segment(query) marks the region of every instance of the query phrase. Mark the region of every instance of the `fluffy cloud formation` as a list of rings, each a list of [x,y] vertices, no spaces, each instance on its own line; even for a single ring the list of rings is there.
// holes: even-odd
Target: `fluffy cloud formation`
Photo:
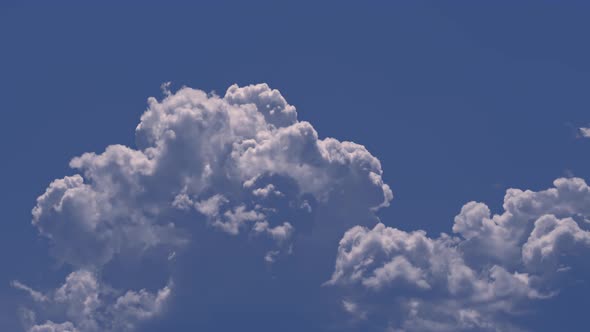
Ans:
[[[569,275],[586,273],[582,260],[589,248],[590,189],[582,179],[556,179],[553,188],[538,192],[508,189],[501,214],[493,214],[485,203],[469,202],[463,206],[452,227],[454,235],[429,236],[423,231],[406,232],[380,224],[374,212],[389,205],[393,193],[383,181],[381,163],[361,145],[320,137],[311,124],[298,120],[296,110],[278,91],[261,84],[243,87],[231,86],[223,97],[184,87],[173,94],[165,84],[165,98],[159,101],[151,97],[136,129],[136,148],[113,144],[100,153],[85,153],[69,162],[77,174],[54,180],[37,200],[32,223],[48,241],[53,255],[70,274],[53,290],[39,291],[18,280],[11,284],[31,297],[33,310],[23,309],[27,331],[129,331],[175,304],[178,315],[190,308],[190,315],[210,316],[216,312],[240,312],[247,308],[270,322],[270,311],[289,312],[293,319],[309,320],[310,312],[326,310],[319,316],[332,318],[333,313],[326,303],[340,304],[344,313],[354,321],[353,329],[404,331],[504,331],[517,330],[511,319],[525,304],[554,297]],[[324,291],[335,290],[335,296]]]
[[[36,291],[17,281],[13,281],[13,287],[26,291],[34,302],[45,315],[63,317],[68,321],[57,323],[47,319],[44,323],[38,323],[35,313],[27,309],[25,313],[25,328],[30,332],[53,331],[65,332],[86,331],[90,332],[107,331],[131,331],[137,323],[151,318],[161,313],[171,291],[171,284],[153,293],[143,289],[136,291],[130,290],[123,293],[99,282],[95,274],[86,270],[78,270],[68,275],[63,285],[47,294]]]
[[[393,193],[383,181],[381,163],[361,145],[320,137],[310,123],[298,120],[295,107],[289,105],[280,93],[264,84],[243,87],[231,86],[223,97],[184,87],[175,93],[166,90],[162,102],[149,97],[148,107],[136,129],[137,149],[121,145],[108,146],[102,154],[86,153],[71,160],[70,166],[78,173],[53,181],[38,199],[33,211],[33,224],[42,236],[48,239],[54,258],[77,271],[102,271],[120,257],[139,257],[160,252],[171,258],[191,245],[195,238],[208,242],[206,234],[224,234],[239,241],[259,243],[267,249],[258,258],[271,264],[295,251],[299,234],[320,230],[320,234],[331,234],[336,239],[355,223],[367,224],[375,220],[374,211],[389,204]],[[75,271],[65,284],[81,279],[89,281],[84,288],[97,298],[69,296],[54,296],[51,301],[76,303],[66,317],[81,331],[107,330],[103,320],[94,316],[99,307],[107,304],[99,299],[97,285],[92,287],[91,275]],[[121,296],[108,306],[131,320],[149,317],[155,310],[155,295],[139,292]],[[316,212],[324,210],[324,215],[341,215],[337,218],[315,218]],[[55,328],[55,323],[48,322],[30,329]],[[32,295],[32,290],[19,282],[16,286]]]
[[[56,256],[65,262],[80,267],[103,265],[111,260],[113,256],[122,251],[139,251],[158,246],[179,246],[185,239],[174,222],[163,217],[172,208],[199,214],[206,219],[211,227],[234,235],[250,231],[266,234],[282,243],[297,230],[297,220],[289,220],[286,211],[277,211],[278,207],[310,213],[312,204],[307,197],[321,203],[349,191],[365,193],[355,204],[366,210],[386,206],[393,197],[389,188],[381,179],[381,163],[361,145],[329,138],[320,139],[311,124],[298,121],[295,108],[287,103],[278,91],[270,89],[265,83],[246,87],[231,86],[223,98],[186,87],[158,102],[155,98],[149,98],[149,106],[136,130],[138,149],[117,145],[109,146],[103,154],[87,153],[73,159],[69,165],[81,173],[53,181],[38,201],[33,211],[33,224],[51,241]]]
[[[503,214],[493,215],[484,203],[468,202],[455,219],[453,230],[458,236],[454,237],[444,234],[434,238],[428,237],[424,231],[406,232],[380,224],[372,228],[357,226],[347,231],[340,242],[334,273],[326,285],[342,287],[349,294],[344,303],[344,309],[360,319],[372,319],[382,322],[382,327],[403,331],[503,331],[517,329],[508,323],[510,315],[531,301],[550,298],[560,290],[558,281],[575,271],[578,277],[586,272],[584,259],[590,252],[590,233],[586,230],[590,213],[590,187],[580,178],[561,178],[554,181],[554,187],[540,192],[509,189],[505,194]]]

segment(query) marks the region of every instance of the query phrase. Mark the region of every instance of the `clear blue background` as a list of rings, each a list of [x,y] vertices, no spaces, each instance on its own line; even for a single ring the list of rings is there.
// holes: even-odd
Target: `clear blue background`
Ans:
[[[75,1],[51,5],[26,1],[3,1],[0,7],[0,200],[2,208],[0,242],[0,328],[7,331],[17,326],[15,302],[16,292],[7,286],[11,279],[24,279],[51,286],[63,278],[46,272],[57,269],[47,257],[46,246],[30,225],[30,209],[51,180],[72,172],[66,167],[70,158],[88,151],[101,151],[111,143],[134,145],[134,129],[150,95],[161,97],[160,84],[171,80],[173,89],[185,85],[222,94],[230,84],[269,83],[297,107],[300,119],[310,121],[321,135],[364,144],[382,162],[386,179],[396,195],[391,207],[381,212],[383,223],[407,230],[423,228],[431,234],[450,231],[453,218],[467,200],[484,201],[499,213],[505,188],[512,187],[540,190],[549,186],[554,178],[573,175],[590,179],[590,141],[577,138],[576,127],[590,124],[590,42],[590,7],[583,2],[536,1],[372,2],[293,2],[289,4],[238,1],[176,2],[158,5],[138,0],[135,5],[118,6],[115,2],[90,5]],[[563,294],[556,302],[540,304],[545,313],[526,323],[536,331],[586,331],[581,322],[590,303],[588,287],[574,294]]]

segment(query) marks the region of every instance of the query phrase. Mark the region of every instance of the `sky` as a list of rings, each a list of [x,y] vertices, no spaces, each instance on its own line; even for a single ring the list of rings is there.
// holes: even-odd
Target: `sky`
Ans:
[[[590,304],[590,187],[589,128],[590,48],[587,41],[589,5],[581,1],[451,2],[430,1],[300,2],[241,1],[141,3],[59,1],[54,2],[4,0],[0,5],[0,93],[3,109],[0,123],[2,227],[0,238],[0,331],[161,331],[586,331],[585,310]]]

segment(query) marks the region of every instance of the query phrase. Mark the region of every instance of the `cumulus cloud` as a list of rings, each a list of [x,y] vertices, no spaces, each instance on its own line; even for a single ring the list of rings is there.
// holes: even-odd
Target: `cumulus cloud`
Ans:
[[[535,221],[534,228],[526,242],[522,248],[522,258],[525,265],[531,269],[540,269],[544,267],[554,270],[563,263],[563,257],[570,257],[573,255],[587,253],[590,246],[590,232],[582,230],[579,226],[577,222],[570,218],[559,219],[552,215],[545,215]]]
[[[450,331],[463,330],[492,331],[517,329],[505,317],[522,310],[527,303],[550,298],[558,293],[564,273],[577,273],[576,277],[586,273],[584,259],[590,251],[590,233],[584,229],[589,210],[590,189],[583,179],[576,178],[554,180],[554,187],[539,192],[510,189],[505,194],[503,214],[491,215],[490,209],[483,203],[469,202],[461,210],[452,228],[457,237],[442,233],[439,237],[428,237],[424,231],[407,232],[379,224],[373,228],[357,226],[347,231],[340,242],[334,272],[327,285],[338,287],[350,293],[347,298],[348,303],[355,303],[355,311],[364,310],[366,317],[380,317],[388,328],[405,331]],[[346,305],[345,310],[350,311],[351,305]]]
[[[174,308],[199,308],[202,312],[251,310],[292,312],[302,307],[326,310],[322,290],[337,290],[333,303],[352,319],[360,330],[423,331],[504,331],[517,330],[510,318],[526,304],[553,297],[560,289],[564,278],[583,269],[581,258],[590,246],[587,220],[590,216],[590,189],[582,178],[556,179],[553,187],[543,191],[508,189],[501,214],[493,214],[485,203],[467,202],[453,221],[452,235],[428,236],[425,231],[407,232],[381,224],[375,213],[388,206],[394,195],[383,180],[381,163],[360,144],[321,137],[310,123],[298,120],[296,108],[286,102],[280,92],[262,84],[240,87],[233,84],[222,97],[187,87],[173,93],[168,82],[162,86],[164,100],[149,98],[148,107],[136,128],[136,146],[110,145],[101,153],[85,153],[70,160],[75,174],[54,180],[38,198],[32,213],[34,226],[49,243],[53,255],[70,273],[62,285],[42,292],[15,280],[12,285],[30,296],[34,310],[24,313],[28,331],[128,331],[162,313],[169,303],[185,300]],[[173,289],[182,288],[183,293],[174,298]],[[125,275],[136,267],[137,278]],[[162,288],[162,280],[172,280]]]
[[[553,182],[554,187],[546,190],[536,192],[530,190],[508,189],[503,202],[504,213],[492,216],[489,209],[485,204],[472,202],[465,205],[456,219],[452,230],[466,240],[461,244],[472,260],[492,261],[515,268],[522,262],[522,246],[536,226],[536,221],[544,215],[552,215],[559,218],[571,217],[578,219],[590,215],[590,189],[584,180],[579,178],[559,178]]]
[[[23,290],[31,296],[35,306],[39,307],[41,312],[61,317],[66,321],[59,323],[47,319],[44,323],[36,323],[36,316],[34,312],[26,309],[25,314],[25,327],[29,332],[46,331],[86,331],[90,332],[107,331],[132,331],[137,323],[155,316],[162,312],[171,291],[171,283],[156,292],[150,292],[144,289],[137,291],[129,290],[124,293],[100,282],[95,273],[85,270],[78,270],[69,274],[63,284],[56,289],[44,294],[33,289],[17,281],[12,282],[13,287]]]
[[[262,244],[265,248],[259,259],[271,263],[296,251],[298,235],[318,229],[336,239],[350,226],[358,223],[369,224],[375,220],[374,211],[389,204],[393,193],[383,181],[381,163],[361,145],[329,138],[321,138],[310,123],[298,120],[295,107],[287,103],[279,91],[262,84],[243,87],[232,85],[223,97],[186,87],[172,93],[167,82],[162,87],[165,97],[160,101],[149,97],[148,107],[136,128],[136,147],[110,145],[101,153],[88,152],[72,159],[70,163],[76,174],[53,181],[38,199],[33,211],[33,224],[48,241],[55,259],[76,271],[65,284],[86,281],[74,289],[87,292],[77,297],[77,293],[56,291],[52,301],[73,303],[66,315],[78,330],[92,331],[101,326],[101,318],[93,317],[105,304],[100,299],[100,286],[94,275],[78,271],[102,271],[122,257],[140,257],[160,252],[170,265],[180,260],[166,259],[170,252],[181,253],[198,237],[197,245],[207,245],[207,234],[224,234],[239,241]],[[148,317],[153,308],[145,305],[146,298],[156,296],[140,292],[120,297],[112,307],[127,304],[126,315]],[[340,218],[315,218],[316,213]],[[32,295],[32,290],[14,284]]]
[[[56,256],[63,261],[80,267],[105,264],[121,251],[139,251],[158,246],[177,246],[184,240],[175,223],[161,216],[173,208],[200,213],[215,228],[234,235],[251,228],[258,222],[272,223],[273,201],[269,197],[287,200],[293,209],[300,209],[308,204],[302,197],[306,193],[323,203],[333,195],[349,190],[366,192],[359,205],[366,209],[387,205],[392,196],[389,188],[381,179],[381,164],[363,146],[330,138],[320,139],[311,124],[297,120],[296,108],[289,105],[278,91],[270,89],[265,83],[246,87],[231,86],[223,98],[186,87],[158,102],[155,98],[149,98],[149,106],[136,129],[138,149],[117,145],[110,146],[101,154],[87,153],[73,159],[70,164],[79,174],[55,180],[39,198],[33,212],[33,224],[51,241]],[[285,198],[280,186],[292,186],[291,193]],[[278,226],[287,222],[296,229],[297,220],[282,220]]]

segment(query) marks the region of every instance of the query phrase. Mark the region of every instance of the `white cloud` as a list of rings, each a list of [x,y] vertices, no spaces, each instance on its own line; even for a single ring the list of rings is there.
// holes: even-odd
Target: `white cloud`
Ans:
[[[55,323],[51,321],[46,321],[45,323],[37,325],[32,326],[27,332],[79,332],[79,330],[74,327],[72,323],[68,322],[60,323]]]
[[[352,301],[344,299],[343,301],[342,299],[342,306],[345,311],[350,314],[354,316],[355,318],[363,320],[366,319],[367,313],[364,311],[360,309],[358,304]]]
[[[34,305],[42,312],[50,312],[66,321],[62,323],[55,323],[50,320],[39,324],[35,323],[35,315],[33,311],[25,311],[25,322],[29,326],[25,326],[29,332],[38,331],[79,331],[88,332],[111,331],[132,331],[137,323],[155,316],[162,312],[171,292],[171,283],[154,293],[142,289],[138,291],[128,290],[123,294],[107,285],[101,284],[94,273],[86,270],[77,270],[68,275],[63,285],[45,294],[33,290],[29,287],[17,281],[13,282],[13,286],[27,292],[34,301]]]
[[[122,296],[117,299],[114,306],[114,310],[117,314],[120,321],[126,330],[131,330],[133,326],[132,322],[136,320],[143,320],[152,318],[162,311],[171,292],[171,286],[167,285],[155,294],[149,292],[142,288],[139,292],[133,291],[128,291]]]
[[[297,122],[297,115],[295,107],[288,104],[278,90],[269,88],[268,84],[258,84],[241,88],[237,85],[233,85],[226,91],[225,100],[229,103],[235,105],[244,105],[253,104],[256,108],[264,117],[267,123],[279,127],[284,127],[292,125]]]
[[[485,204],[472,202],[465,205],[455,220],[453,231],[463,237],[466,241],[462,244],[464,251],[472,257],[480,256],[485,261],[490,259],[501,264],[514,267],[520,263],[522,246],[527,239],[537,220],[544,215],[550,214],[559,218],[585,216],[590,216],[590,188],[582,178],[559,178],[554,181],[554,187],[549,189],[536,192],[530,190],[508,189],[504,198],[503,213],[492,216],[489,209]]]
[[[10,284],[13,288],[19,289],[29,294],[29,295],[34,301],[39,302],[44,302],[50,300],[43,293],[39,292],[24,284],[17,280],[13,280]]]
[[[273,184],[269,184],[264,187],[255,189],[251,192],[256,196],[267,198],[270,194],[271,195],[281,196],[282,194],[280,191],[276,190],[274,185]]]
[[[103,265],[120,252],[139,251],[160,246],[177,246],[184,241],[173,221],[160,217],[173,208],[200,212],[214,228],[236,235],[243,229],[252,228],[255,222],[264,220],[271,223],[273,207],[277,197],[289,201],[292,208],[304,208],[303,193],[312,194],[318,201],[325,202],[332,196],[350,190],[366,193],[355,205],[367,211],[388,203],[392,196],[389,188],[381,179],[381,164],[362,146],[329,138],[321,140],[310,123],[298,121],[295,108],[287,103],[279,92],[271,89],[265,84],[243,87],[231,86],[223,98],[190,88],[168,93],[162,102],[150,97],[149,106],[136,130],[138,149],[117,145],[110,146],[101,154],[87,153],[73,159],[70,165],[81,173],[54,181],[39,199],[33,211],[33,224],[50,240],[59,259],[76,266]],[[292,181],[296,189],[286,198],[280,182]],[[276,227],[287,221],[297,231],[296,220],[282,220]]]
[[[581,255],[590,253],[590,232],[584,230],[580,228],[577,222],[570,218],[559,219],[552,215],[545,215],[535,221],[535,225],[528,239],[522,248],[522,257],[523,261],[529,268],[535,270],[546,267],[553,271],[557,271],[564,256]]]
[[[584,138],[590,137],[590,128],[585,127],[581,127],[577,130],[579,130],[579,134],[583,137],[586,137]]]
[[[323,235],[330,234],[335,239],[354,223],[368,224],[375,219],[374,212],[392,199],[391,189],[383,182],[380,162],[361,145],[320,137],[310,123],[298,120],[295,107],[289,105],[280,93],[264,84],[243,87],[231,86],[223,97],[186,87],[172,93],[169,82],[162,86],[166,98],[160,101],[149,97],[148,107],[136,129],[137,148],[120,145],[110,145],[101,153],[84,153],[69,162],[76,174],[53,181],[38,199],[33,211],[33,224],[48,241],[55,259],[74,270],[64,285],[52,294],[50,301],[63,306],[65,322],[82,331],[105,329],[104,314],[117,307],[120,314],[116,326],[126,326],[123,317],[133,324],[136,318],[149,318],[158,305],[160,293],[132,292],[115,299],[106,295],[96,276],[121,257],[162,256],[163,265],[178,264],[183,252],[195,238],[207,242],[207,234],[221,234],[264,247],[259,260],[273,263],[297,249],[298,234],[321,227]],[[339,218],[313,218],[314,213],[341,213]],[[15,285],[35,297],[43,295]],[[178,253],[179,258],[168,259],[170,252]],[[58,324],[48,322],[35,327]],[[107,269],[116,279],[116,271]]]
[[[513,314],[532,301],[550,298],[562,288],[563,274],[574,274],[578,279],[584,272],[584,259],[590,251],[590,234],[574,219],[585,220],[590,214],[590,189],[582,179],[576,178],[554,180],[554,188],[536,192],[508,189],[504,202],[504,213],[493,216],[485,204],[473,202],[467,203],[455,219],[453,231],[461,237],[454,237],[444,234],[436,238],[428,237],[424,231],[406,232],[380,224],[371,229],[358,226],[347,231],[340,242],[334,272],[327,285],[339,287],[347,293],[352,292],[346,299],[353,302],[370,317],[380,316],[388,320],[393,328],[405,331],[507,330],[516,328],[500,317]]]
[[[582,179],[556,179],[554,187],[543,191],[508,189],[501,214],[493,214],[485,203],[467,202],[453,223],[453,235],[428,236],[424,231],[407,232],[375,223],[375,211],[387,206],[394,196],[382,177],[381,162],[359,144],[320,137],[310,123],[298,120],[296,110],[280,93],[264,84],[243,87],[231,86],[223,97],[188,88],[170,92],[170,84],[163,84],[164,100],[152,98],[136,129],[137,148],[112,144],[102,153],[85,153],[69,162],[77,174],[52,181],[33,209],[33,224],[50,244],[54,257],[73,271],[61,286],[43,293],[15,280],[12,285],[30,295],[42,320],[31,316],[30,331],[125,331],[161,313],[171,296],[172,283],[158,290],[148,291],[139,286],[116,290],[103,281],[103,274],[124,279],[113,268],[119,259],[149,255],[160,259],[165,274],[172,273],[165,267],[184,262],[189,255],[200,276],[209,272],[197,259],[209,262],[224,258],[212,268],[254,280],[261,275],[239,269],[252,268],[247,256],[255,251],[261,261],[273,264],[301,249],[305,254],[294,260],[296,275],[280,276],[294,282],[316,280],[310,277],[332,256],[326,254],[340,237],[334,272],[325,284],[338,290],[339,304],[357,323],[384,322],[380,328],[400,331],[513,330],[513,326],[499,316],[509,316],[523,304],[551,296],[560,289],[561,279],[577,273],[581,256],[590,246],[589,226],[578,221],[590,219],[590,189]],[[231,286],[216,276],[208,279],[207,287]],[[228,239],[240,244],[230,250]],[[202,250],[185,256],[183,250]]]
[[[273,227],[269,226],[268,222],[264,221],[260,221],[255,223],[253,230],[257,233],[267,233],[279,243],[286,241],[292,235],[293,229],[292,225],[290,223],[286,222],[281,225]]]
[[[216,194],[207,199],[195,203],[195,209],[201,213],[211,218],[218,217],[221,205],[228,203],[228,200],[220,194]]]

